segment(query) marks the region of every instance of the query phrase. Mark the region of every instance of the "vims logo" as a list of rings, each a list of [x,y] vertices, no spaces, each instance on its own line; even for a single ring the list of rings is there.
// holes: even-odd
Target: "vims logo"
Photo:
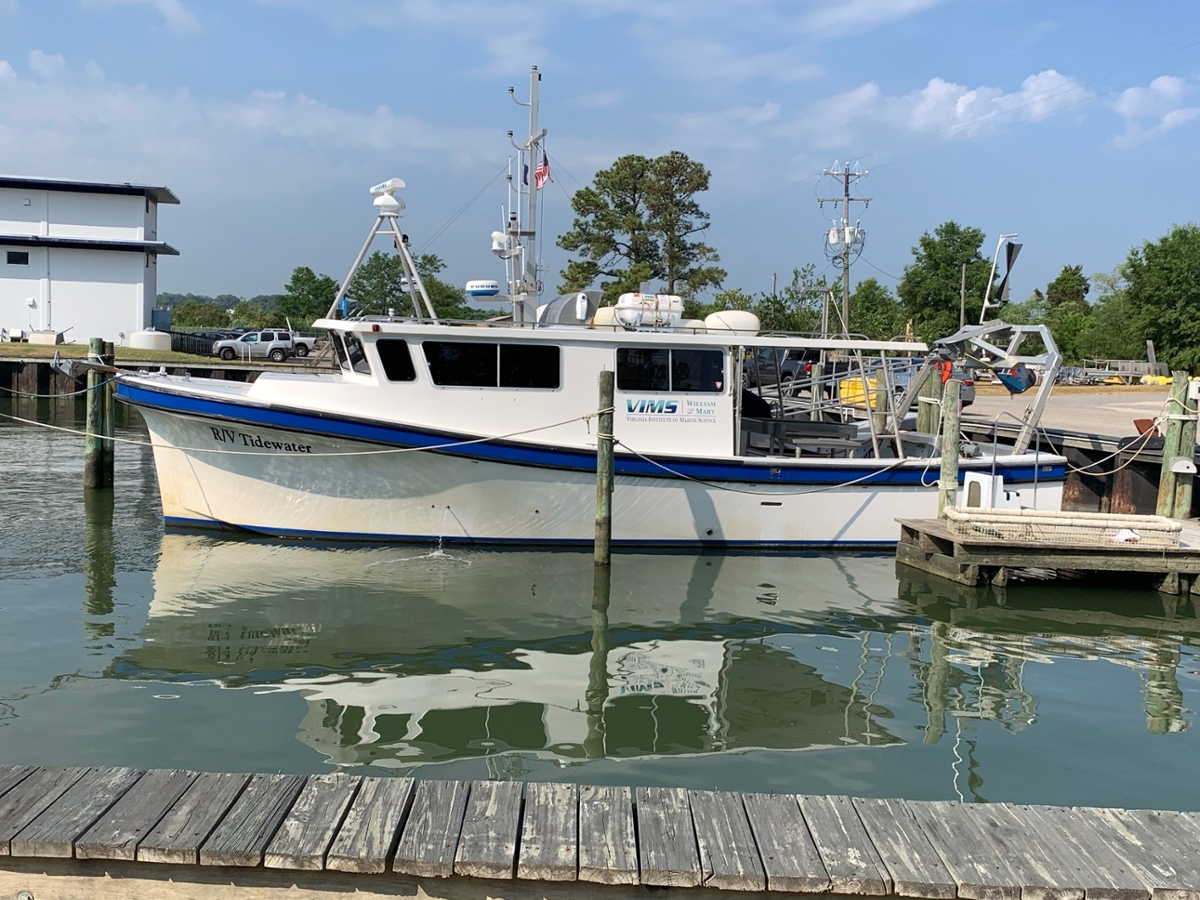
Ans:
[[[674,400],[626,399],[627,414],[651,414],[672,415],[679,412],[679,402]]]

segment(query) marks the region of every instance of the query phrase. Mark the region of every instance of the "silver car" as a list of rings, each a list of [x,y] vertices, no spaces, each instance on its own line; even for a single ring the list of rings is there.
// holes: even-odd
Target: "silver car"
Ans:
[[[283,362],[294,353],[293,341],[290,333],[284,330],[265,330],[248,332],[239,337],[216,341],[213,345],[212,353],[225,361],[259,359],[269,359],[275,362]]]

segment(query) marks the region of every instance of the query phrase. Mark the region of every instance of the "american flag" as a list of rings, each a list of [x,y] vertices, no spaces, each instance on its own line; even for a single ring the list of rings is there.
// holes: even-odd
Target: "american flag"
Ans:
[[[539,190],[542,189],[547,181],[552,181],[550,170],[550,166],[547,156],[543,151],[543,156],[541,161],[536,168],[534,173],[535,185],[535,189]]]

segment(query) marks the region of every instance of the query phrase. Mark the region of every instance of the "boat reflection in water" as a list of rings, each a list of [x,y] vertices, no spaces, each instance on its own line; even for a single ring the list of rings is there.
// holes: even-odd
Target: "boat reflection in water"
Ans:
[[[857,661],[846,660],[848,678],[823,673],[805,656],[830,657],[819,650],[800,653],[786,639],[788,634],[856,635],[859,620],[890,616],[896,589],[890,558],[621,555],[614,560],[611,585],[595,580],[591,556],[577,553],[434,551],[397,547],[330,547],[169,534],[165,535],[142,645],[115,661],[109,675],[132,678],[215,680],[226,686],[300,694],[308,704],[297,737],[339,765],[399,766],[520,749],[570,759],[709,752],[735,749],[898,744],[878,719],[890,714],[870,705]],[[846,561],[854,564],[855,590],[847,590]]]
[[[174,534],[164,536],[141,645],[112,661],[108,677],[153,681],[195,682],[303,698],[296,737],[335,765],[398,768],[482,756],[513,768],[530,754],[565,764],[600,758],[625,759],[746,750],[888,747],[951,740],[970,775],[960,794],[981,784],[973,737],[984,720],[1016,732],[1038,721],[1038,697],[1025,686],[1029,666],[1069,659],[1102,659],[1133,668],[1143,680],[1147,732],[1181,732],[1188,721],[1178,680],[1182,648],[1191,660],[1200,627],[1194,609],[1163,607],[1155,594],[1018,586],[1005,589],[965,589],[895,565],[890,557],[617,555],[609,584],[585,554],[316,545]]]

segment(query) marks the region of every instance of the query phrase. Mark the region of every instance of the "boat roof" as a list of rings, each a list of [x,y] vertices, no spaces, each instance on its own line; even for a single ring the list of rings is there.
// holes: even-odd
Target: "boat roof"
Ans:
[[[502,337],[522,341],[573,341],[607,343],[660,345],[670,343],[686,346],[765,347],[872,352],[882,351],[924,353],[928,351],[927,343],[913,341],[876,341],[863,338],[687,329],[620,329],[610,326],[565,325],[523,326],[507,321],[470,320],[429,322],[412,319],[378,318],[318,319],[311,328],[347,332],[390,334],[427,338],[495,340]]]

